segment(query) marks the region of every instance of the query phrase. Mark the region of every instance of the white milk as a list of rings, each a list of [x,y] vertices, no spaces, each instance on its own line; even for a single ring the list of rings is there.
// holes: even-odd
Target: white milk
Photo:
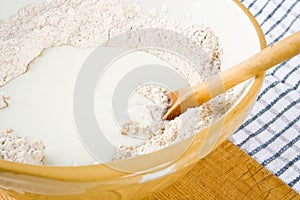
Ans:
[[[94,49],[78,49],[71,47],[61,47],[50,49],[44,52],[42,57],[38,58],[30,67],[29,72],[12,81],[2,88],[3,92],[11,97],[12,104],[7,108],[0,111],[0,129],[12,128],[19,134],[43,140],[46,145],[46,164],[53,165],[70,165],[79,164],[81,165],[93,163],[95,160],[82,145],[78,136],[74,122],[73,111],[73,94],[74,86],[78,72],[84,61]],[[259,42],[255,30],[250,21],[242,11],[232,1],[204,0],[194,0],[187,2],[179,0],[165,0],[162,4],[167,5],[168,9],[165,14],[175,19],[189,23],[201,22],[206,24],[213,28],[219,37],[224,50],[223,63],[223,69],[240,61],[259,50]],[[123,63],[120,60],[116,65],[124,66],[124,62],[127,66],[127,71],[130,67],[134,67],[133,63],[138,64],[156,63],[166,65],[152,56],[141,53],[137,53],[128,56]],[[3,0],[0,4],[0,18],[5,18],[15,13],[17,9],[25,5],[29,2],[37,2],[35,1],[22,1],[23,4],[8,0]],[[98,111],[97,119],[107,119],[107,121],[100,121],[108,132],[107,136],[109,140],[116,145],[123,141],[110,118],[101,117]],[[156,7],[159,13],[162,3],[160,0],[152,1],[140,1],[143,9],[147,10],[151,8]],[[191,13],[191,20],[184,17],[187,12]],[[113,149],[109,149],[107,153],[112,155]],[[112,77],[118,79],[118,74],[113,74]],[[102,106],[95,104],[95,110]],[[107,91],[103,93],[110,93],[109,86]],[[109,99],[109,95],[104,97]]]

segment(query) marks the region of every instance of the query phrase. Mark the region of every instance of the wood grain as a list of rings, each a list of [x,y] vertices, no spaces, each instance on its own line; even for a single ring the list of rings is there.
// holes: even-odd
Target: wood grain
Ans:
[[[287,185],[259,164],[244,152],[229,141],[226,141],[212,153],[197,163],[191,171],[186,175],[170,186],[160,192],[154,194],[146,200],[181,199],[206,199],[204,200],[215,199],[225,200],[232,199],[251,199],[255,200],[266,199],[288,199],[300,199],[299,195]]]

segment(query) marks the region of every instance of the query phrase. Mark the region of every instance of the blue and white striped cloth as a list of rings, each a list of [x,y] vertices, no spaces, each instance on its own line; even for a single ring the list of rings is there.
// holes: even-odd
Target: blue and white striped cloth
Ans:
[[[300,83],[300,56],[298,55],[292,59],[277,66],[267,72],[266,79],[252,113],[240,128],[231,138],[234,143],[240,147],[261,164],[268,169],[300,194],[300,91],[299,87]],[[274,43],[300,29],[300,0],[240,0],[251,12],[261,26],[266,38],[268,45]]]

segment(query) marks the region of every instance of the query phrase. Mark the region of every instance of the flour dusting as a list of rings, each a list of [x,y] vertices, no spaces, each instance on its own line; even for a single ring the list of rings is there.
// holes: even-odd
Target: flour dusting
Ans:
[[[24,163],[31,164],[39,165],[43,165],[44,157],[44,149],[45,147],[42,141],[33,140],[33,139],[22,136],[21,136],[16,133],[11,129],[9,129],[2,132],[0,132],[0,158],[5,160]]]
[[[194,85],[219,70],[221,63],[220,57],[222,52],[217,37],[210,28],[201,24],[188,25],[179,23],[162,15],[157,14],[155,9],[143,14],[138,4],[129,4],[122,1],[113,1],[107,2],[96,0],[55,0],[50,2],[28,6],[18,11],[16,15],[0,21],[0,88],[9,82],[29,70],[29,65],[46,49],[59,46],[70,45],[81,48],[96,47],[105,42],[110,43],[110,39],[118,34],[145,28],[166,29],[180,34],[190,39],[198,45],[199,49],[192,49],[183,42],[176,44],[170,43],[170,38],[162,38],[158,43],[173,46],[178,49],[182,49],[191,59],[197,60],[197,64],[193,65],[187,61],[170,52],[154,49],[140,49],[150,54],[154,55],[168,63],[187,80],[190,85]],[[145,143],[135,146],[125,146],[121,144],[116,150],[113,160],[125,159],[155,151],[176,143],[194,135],[211,123],[223,113],[214,111],[224,104],[223,99],[233,94],[229,93],[224,94],[222,99],[216,99],[201,106],[189,109],[178,117],[170,121],[165,121],[161,119],[170,105],[166,89],[156,85],[147,85],[138,89],[136,93],[147,99],[147,103],[136,106],[137,111],[142,110],[147,116],[144,120],[135,119],[124,123],[120,135],[127,136],[145,137],[149,139]],[[2,141],[1,158],[12,161],[36,164],[43,164],[43,144],[18,135],[14,133],[1,132],[0,139]],[[129,43],[137,49],[145,45],[145,41],[151,41],[151,34],[141,32],[140,35],[129,34],[119,42]],[[0,93],[0,109],[8,106],[8,97]],[[233,98],[225,102],[228,107],[234,102]],[[161,11],[166,12],[168,8],[163,6]]]

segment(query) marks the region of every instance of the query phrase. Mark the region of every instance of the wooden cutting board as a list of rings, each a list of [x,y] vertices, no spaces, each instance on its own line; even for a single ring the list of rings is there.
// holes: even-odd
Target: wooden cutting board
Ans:
[[[292,200],[300,199],[299,195],[287,185],[254,160],[239,148],[229,141],[226,141],[212,153],[197,163],[191,171],[186,175],[170,186],[160,192],[154,194],[146,200],[181,199],[202,199],[206,200],[213,199],[219,199],[223,200],[234,199],[240,200],[241,199],[257,200],[266,199],[294,199]]]

